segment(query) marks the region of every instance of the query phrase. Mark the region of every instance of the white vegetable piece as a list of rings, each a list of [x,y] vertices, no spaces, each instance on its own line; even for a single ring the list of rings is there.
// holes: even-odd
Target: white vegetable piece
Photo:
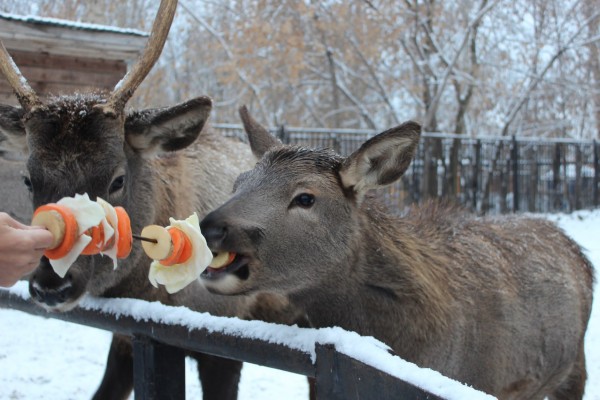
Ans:
[[[55,204],[62,205],[70,209],[74,216],[78,226],[78,236],[73,247],[65,257],[59,259],[49,260],[52,267],[57,274],[63,279],[68,270],[91,240],[89,236],[83,233],[91,228],[100,224],[105,216],[103,208],[97,203],[89,199],[87,192],[82,195],[77,194],[73,197],[64,197]]]
[[[113,261],[113,269],[117,269],[117,246],[119,235],[117,227],[118,227],[118,219],[117,214],[113,206],[99,197],[97,199],[97,203],[103,208],[105,216],[102,221],[104,232],[104,244],[106,245],[114,236],[113,245],[109,248],[103,250],[100,254],[110,257]]]
[[[162,265],[159,261],[155,260],[151,263],[149,273],[149,279],[152,285],[158,288],[159,284],[164,285],[168,293],[174,293],[179,291],[199,277],[212,260],[212,254],[206,243],[205,239],[201,233],[200,229],[198,215],[195,213],[184,220],[176,220],[170,217],[170,224],[167,228],[177,228],[187,235],[192,245],[192,250],[190,258],[183,263],[169,266]]]

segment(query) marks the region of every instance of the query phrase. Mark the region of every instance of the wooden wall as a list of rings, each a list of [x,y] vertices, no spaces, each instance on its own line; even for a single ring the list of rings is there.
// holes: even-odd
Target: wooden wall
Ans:
[[[98,89],[104,89],[111,90],[126,73],[127,65],[125,61],[119,60],[109,60],[97,58],[77,57],[58,55],[53,55],[46,53],[8,50],[19,68],[34,90],[40,95],[50,94],[54,95],[69,94],[76,92],[87,92]],[[10,86],[4,77],[0,75],[0,104],[7,104],[16,105],[17,101]]]

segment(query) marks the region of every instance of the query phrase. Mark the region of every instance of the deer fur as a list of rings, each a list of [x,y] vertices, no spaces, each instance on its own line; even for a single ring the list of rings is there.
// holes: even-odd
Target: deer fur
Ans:
[[[228,198],[236,175],[252,166],[256,161],[248,146],[237,140],[225,138],[205,128],[212,102],[208,97],[201,97],[167,108],[132,111],[120,117],[107,116],[97,105],[105,103],[105,97],[98,95],[82,95],[50,99],[44,107],[28,112],[19,107],[0,106],[0,149],[6,154],[19,152],[27,158],[28,181],[34,208],[79,193],[86,193],[93,199],[100,197],[115,205],[123,206],[129,214],[133,232],[138,233],[148,224],[169,225],[169,216],[181,220],[196,211],[201,217]],[[107,297],[130,297],[176,305],[184,305],[192,309],[228,316],[240,315],[245,300],[210,295],[198,281],[178,293],[170,294],[163,288],[153,288],[148,279],[150,259],[143,253],[140,243],[135,241],[130,257],[118,261],[118,268],[114,271],[111,259],[99,255],[79,257],[62,280],[54,272],[44,256],[30,279],[30,291],[34,300],[51,311],[65,311],[74,307],[84,293]],[[131,344],[127,337],[114,336],[105,378],[95,398],[127,398],[132,388]],[[236,398],[240,364],[236,362],[205,357],[199,364],[205,398]],[[222,362],[231,374],[212,367]]]
[[[392,215],[379,206],[369,190],[389,184],[403,175],[412,159],[420,136],[420,125],[411,121],[373,137],[345,159],[329,151],[280,145],[243,110],[241,114],[256,155],[265,154],[253,170],[243,173],[235,183],[233,197],[204,218],[200,227],[212,250],[237,253],[234,263],[220,270],[208,269],[201,277],[211,292],[230,295],[259,293],[257,301],[265,300],[268,306],[253,305],[258,314],[287,323],[304,315],[313,327],[337,326],[383,340],[401,357],[503,399],[582,399],[586,377],[584,339],[592,302],[593,269],[577,244],[553,224],[543,219],[518,216],[498,217],[478,217],[456,208],[434,203],[417,206],[401,218]],[[279,298],[283,315],[272,312]]]
[[[93,199],[101,197],[113,204],[123,206],[130,216],[132,232],[138,232],[148,224],[167,225],[168,217],[183,218],[195,211],[202,215],[228,193],[235,175],[252,163],[251,156],[242,145],[206,132],[201,135],[212,105],[210,98],[202,97],[168,108],[127,112],[125,106],[157,61],[165,44],[177,7],[177,0],[161,0],[146,46],[137,61],[110,93],[77,95],[42,101],[23,76],[0,40],[0,71],[12,88],[22,108],[0,106],[0,155],[11,159],[13,153],[22,153],[27,159],[28,176],[24,181],[31,191],[34,207],[57,201],[63,197],[85,192]],[[114,271],[108,258],[97,256],[79,257],[63,279],[56,275],[45,256],[31,277],[29,289],[33,299],[51,311],[63,311],[73,308],[85,292],[105,297],[133,297],[179,305],[220,315],[240,315],[244,301],[210,296],[197,281],[171,296],[164,289],[154,290],[147,279],[149,260],[145,257],[138,242],[126,260]],[[94,399],[127,399],[133,386],[133,365],[131,344],[128,338],[114,335],[104,377]],[[196,354],[195,358],[202,359],[198,366],[205,399],[236,399],[241,366],[239,362]]]

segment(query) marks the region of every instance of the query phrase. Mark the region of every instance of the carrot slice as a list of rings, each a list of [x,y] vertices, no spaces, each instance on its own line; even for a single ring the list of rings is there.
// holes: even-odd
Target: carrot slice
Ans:
[[[83,250],[81,254],[86,255],[93,255],[98,254],[104,245],[104,229],[102,224],[91,228],[84,233],[91,237],[92,240],[90,242]]]
[[[162,265],[169,266],[186,262],[191,256],[192,252],[192,248],[191,241],[185,233],[179,229],[175,228],[171,228],[167,230],[171,236],[172,244],[173,247],[171,255],[165,259],[159,261]]]
[[[60,244],[56,247],[52,249],[47,249],[43,254],[49,259],[59,259],[65,257],[73,247],[78,235],[78,225],[74,215],[67,207],[53,203],[49,203],[41,206],[37,208],[34,214],[34,218],[39,213],[47,211],[56,211],[63,219],[65,228],[64,231],[64,235]]]
[[[128,257],[131,251],[132,247],[132,235],[131,224],[130,219],[126,211],[123,207],[114,207],[115,211],[117,215],[118,221],[118,227],[117,225],[118,232],[117,253],[117,258],[124,258]]]
[[[228,260],[227,265],[230,265],[234,260],[236,256],[236,253],[232,252],[229,252],[229,256]]]

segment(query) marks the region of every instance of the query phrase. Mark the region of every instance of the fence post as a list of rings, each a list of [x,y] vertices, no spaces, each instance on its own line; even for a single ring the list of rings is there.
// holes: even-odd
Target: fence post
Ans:
[[[561,157],[561,147],[560,143],[555,143],[555,152],[552,165],[553,177],[552,183],[552,187],[553,193],[552,192],[553,200],[552,211],[562,211],[561,200],[561,195],[559,192],[560,177]]]
[[[316,353],[316,360],[315,395],[316,400],[392,400],[400,399],[423,400],[442,400],[441,398],[425,390],[410,384],[336,351],[335,346],[317,344],[315,349]]]
[[[519,209],[519,156],[518,145],[514,134],[512,137],[512,147],[511,151],[513,180],[513,212],[517,212]]]
[[[599,192],[598,188],[600,176],[599,144],[594,138],[593,143],[593,157],[594,167],[593,190],[593,203],[596,208],[599,204]]]
[[[582,169],[583,165],[581,144],[575,144],[575,175],[574,202],[574,206],[577,210],[582,208]]]
[[[185,399],[185,354],[182,349],[163,344],[156,342],[145,336],[134,336],[133,341],[134,383],[134,388],[135,400],[176,400]]]
[[[473,210],[477,210],[477,206],[479,189],[479,176],[481,169],[481,149],[482,145],[480,139],[477,139],[475,147],[475,164],[473,172],[472,187],[472,204]]]
[[[340,141],[338,137],[338,133],[336,132],[329,133],[332,140],[332,147],[335,152],[344,156],[347,156],[347,154],[343,154],[341,150],[341,146]]]
[[[281,125],[277,131],[277,132],[276,136],[280,139],[282,143],[287,144],[291,143],[290,142],[289,134],[285,127],[285,125]]]

